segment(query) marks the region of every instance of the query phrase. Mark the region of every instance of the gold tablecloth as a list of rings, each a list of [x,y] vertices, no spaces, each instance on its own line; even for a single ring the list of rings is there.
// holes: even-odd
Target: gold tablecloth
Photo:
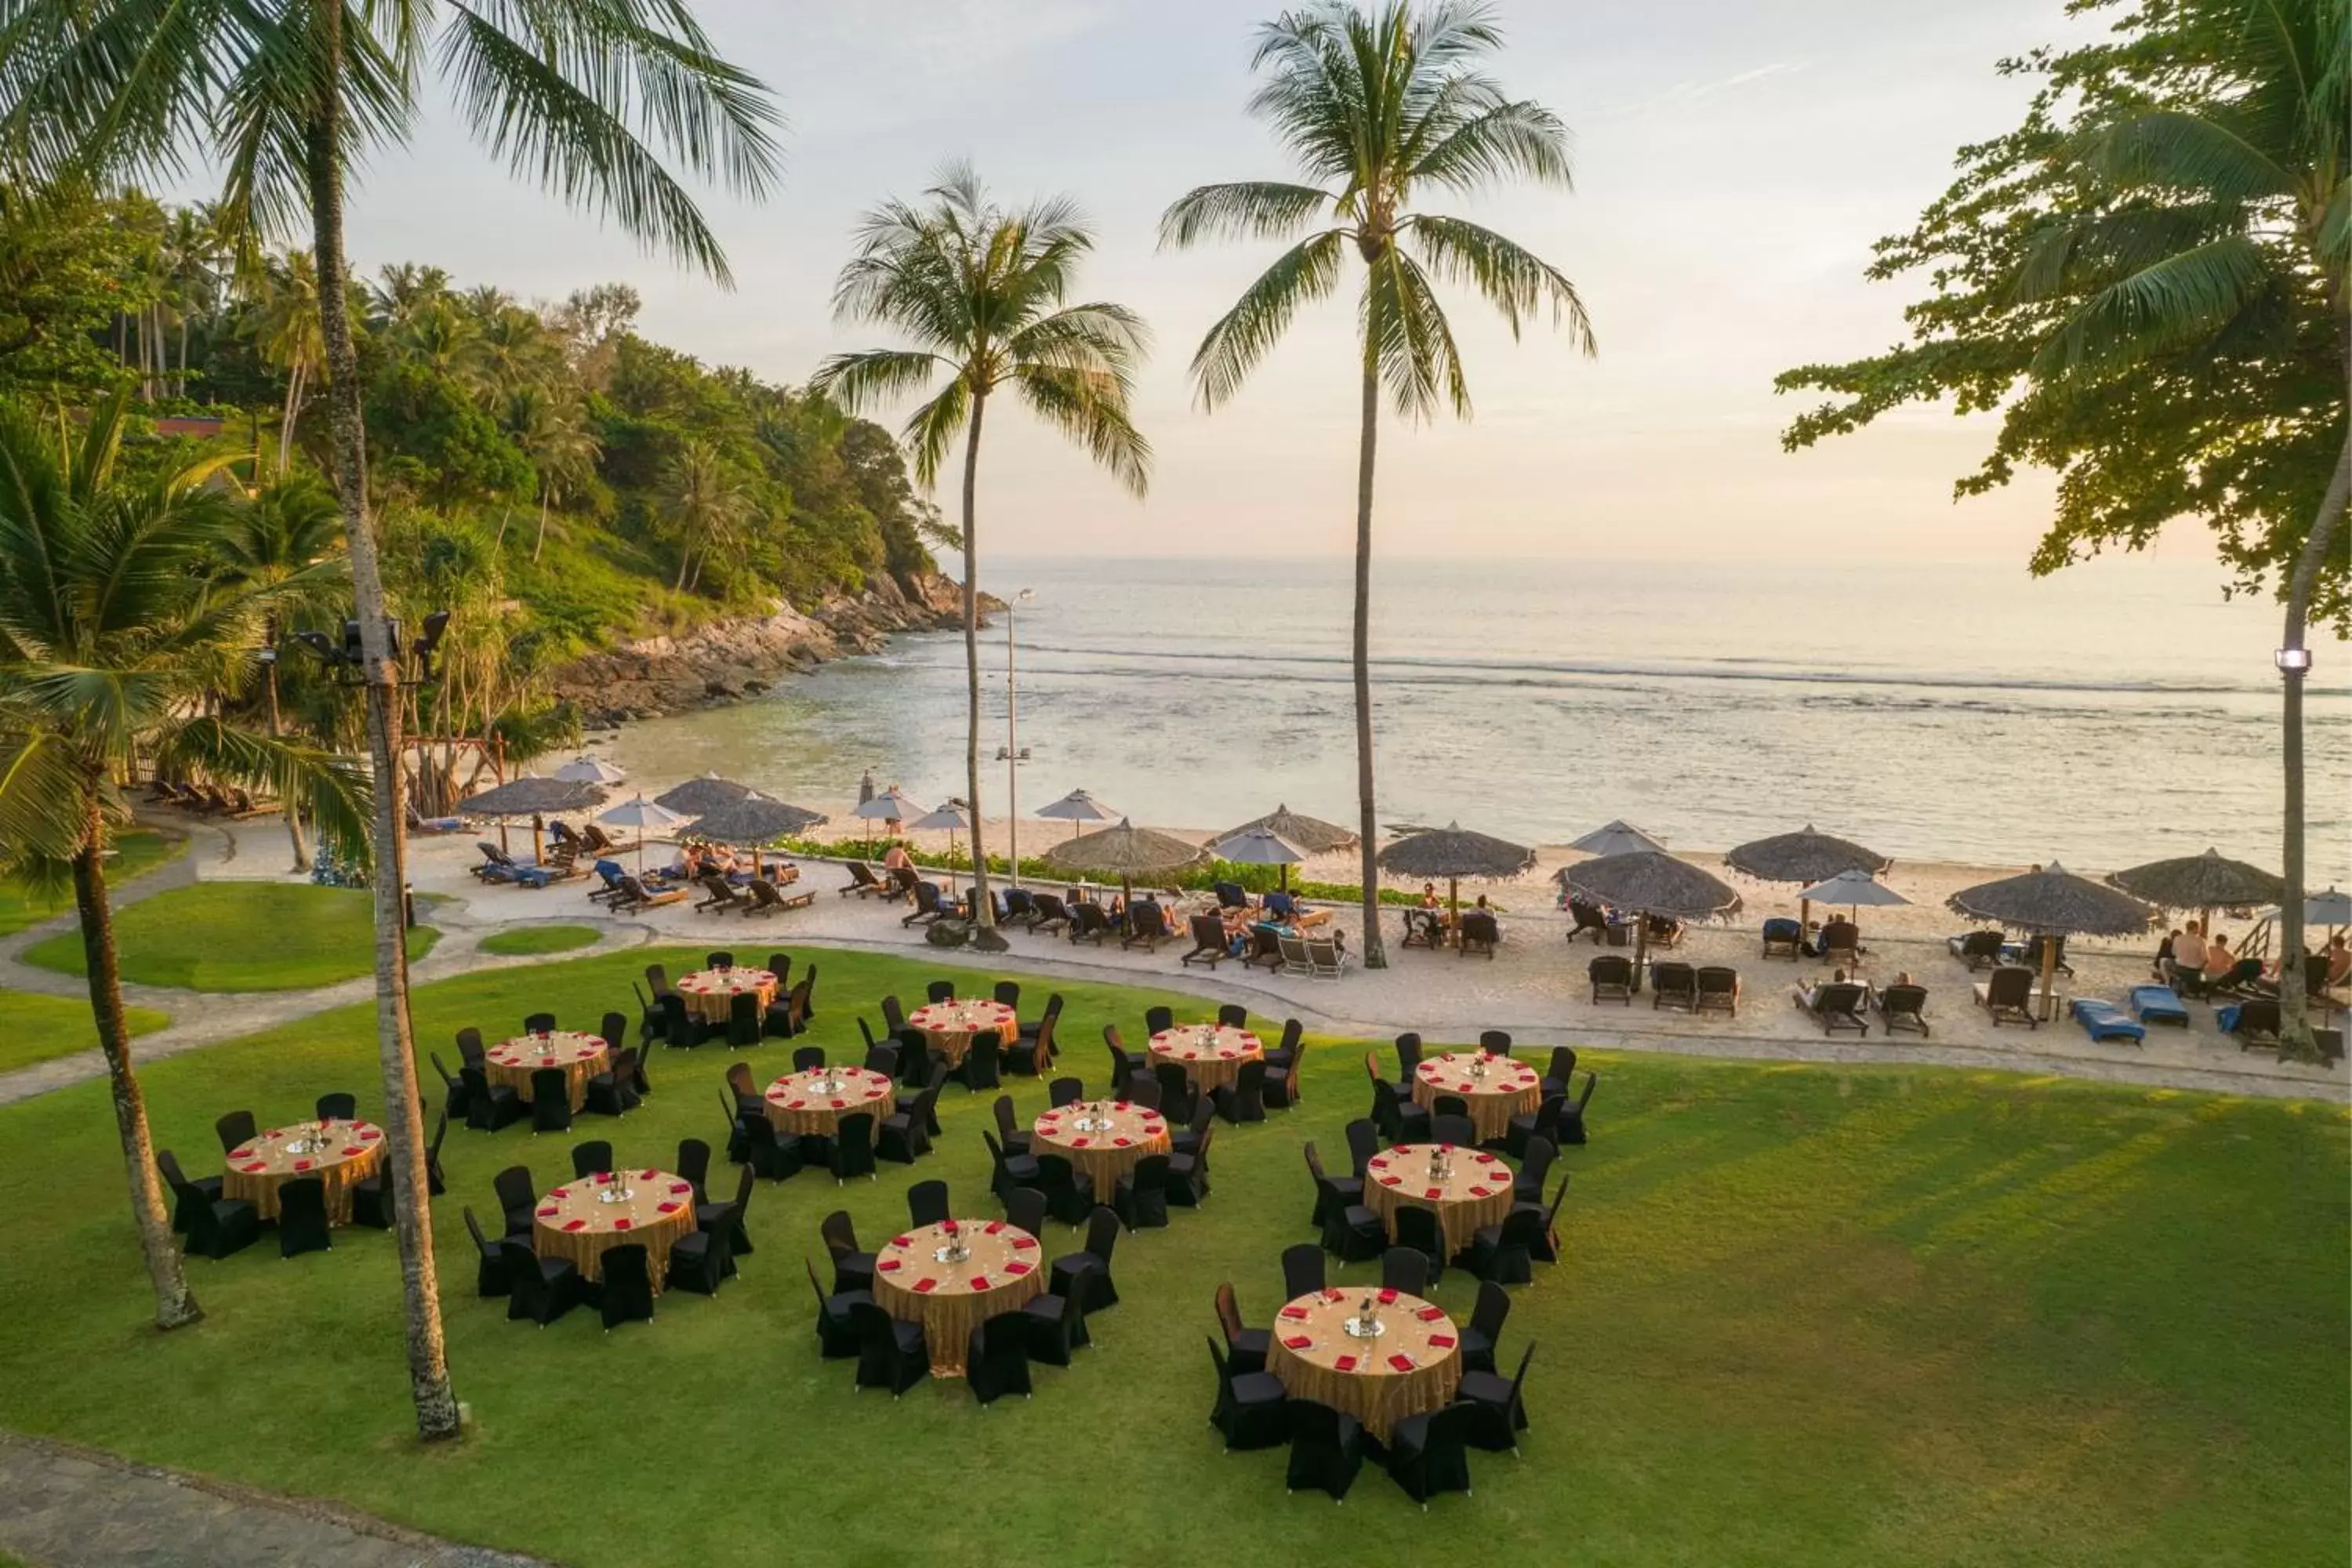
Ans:
[[[941,1375],[963,1376],[970,1333],[988,1318],[1020,1308],[1047,1290],[1051,1268],[1037,1238],[1003,1221],[953,1220],[898,1236],[877,1252],[874,1287],[875,1299],[894,1319],[923,1324],[933,1373]],[[935,1255],[947,1245],[950,1225],[959,1228],[971,1257],[961,1262],[944,1262]]]
[[[1148,1154],[1171,1152],[1172,1142],[1167,1121],[1157,1111],[1124,1101],[1079,1102],[1041,1114],[1033,1126],[1033,1153],[1048,1150],[1068,1158],[1074,1168],[1092,1177],[1098,1203],[1110,1204],[1116,1182]],[[1083,1130],[1076,1125],[1081,1120],[1110,1122],[1108,1129]]]
[[[1183,1066],[1197,1089],[1205,1094],[1233,1083],[1245,1061],[1264,1058],[1263,1042],[1251,1031],[1215,1025],[1180,1025],[1150,1036],[1148,1053],[1157,1061],[1171,1061]]]
[[[1506,1057],[1485,1057],[1486,1077],[1474,1079],[1470,1068],[1482,1058],[1482,1053],[1473,1050],[1424,1058],[1416,1069],[1412,1089],[1414,1103],[1430,1108],[1440,1095],[1450,1095],[1465,1100],[1480,1142],[1504,1138],[1512,1115],[1536,1110],[1540,1101],[1540,1075],[1536,1068]]]
[[[365,1121],[302,1121],[284,1128],[267,1130],[229,1153],[221,1184],[224,1199],[252,1201],[264,1219],[275,1219],[279,1213],[278,1188],[285,1181],[299,1176],[317,1176],[322,1181],[330,1224],[341,1225],[352,1219],[352,1184],[373,1176],[383,1167],[383,1131]]]
[[[881,1121],[895,1110],[895,1084],[887,1076],[860,1067],[834,1068],[837,1089],[827,1091],[825,1068],[793,1073],[775,1079],[763,1093],[769,1120],[780,1132],[833,1137],[842,1116],[864,1112],[872,1116],[872,1138],[878,1141]]]
[[[1020,1034],[1015,1010],[991,999],[968,998],[927,1005],[916,1009],[907,1017],[909,1026],[925,1033],[929,1048],[940,1055],[951,1068],[960,1066],[978,1034],[995,1033],[1001,1047],[1016,1045]]]
[[[691,1184],[668,1172],[646,1169],[619,1173],[627,1198],[607,1204],[601,1195],[615,1186],[615,1175],[586,1177],[551,1190],[535,1206],[534,1248],[542,1257],[572,1259],[585,1280],[601,1279],[601,1256],[611,1247],[635,1243],[646,1247],[654,1291],[662,1290],[671,1246],[698,1227]]]
[[[564,1071],[571,1109],[577,1113],[585,1104],[587,1080],[609,1067],[609,1045],[599,1037],[573,1031],[557,1031],[546,1036],[523,1036],[500,1042],[485,1051],[485,1074],[491,1084],[511,1087],[525,1103],[532,1100],[532,1075],[539,1070],[554,1067]]]
[[[726,971],[706,970],[685,974],[674,984],[689,1014],[702,1022],[723,1026],[730,1021],[734,995],[748,991],[756,994],[762,1012],[776,1000],[777,977],[768,970],[739,967]]]
[[[1354,1416],[1375,1437],[1386,1441],[1403,1419],[1444,1407],[1454,1395],[1462,1373],[1457,1328],[1442,1310],[1416,1296],[1360,1289],[1346,1290],[1332,1289],[1298,1298],[1280,1310],[1273,1326],[1267,1367],[1292,1397],[1312,1400]],[[1385,1331],[1372,1339],[1358,1339],[1346,1331],[1345,1321],[1360,1317],[1368,1296]],[[1411,1364],[1398,1366],[1390,1358],[1402,1357]]]
[[[1451,1152],[1451,1171],[1444,1176],[1432,1176],[1430,1160],[1437,1145],[1404,1143],[1370,1160],[1362,1201],[1381,1218],[1392,1239],[1397,1232],[1396,1211],[1406,1205],[1435,1211],[1448,1259],[1470,1246],[1477,1228],[1501,1223],[1512,1205],[1514,1173],[1498,1155],[1461,1148]]]

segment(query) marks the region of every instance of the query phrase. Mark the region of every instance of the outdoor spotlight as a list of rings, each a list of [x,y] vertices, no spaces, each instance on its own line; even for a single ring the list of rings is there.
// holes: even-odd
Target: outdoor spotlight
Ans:
[[[432,656],[443,636],[450,617],[450,612],[445,609],[433,612],[425,618],[421,633],[413,648],[418,659],[418,678],[420,681],[431,679]]]
[[[313,630],[300,630],[294,634],[295,639],[316,655],[331,667],[340,662],[340,652],[325,633]]]
[[[257,650],[255,656],[257,663],[265,666],[272,665],[278,661],[278,651],[274,646],[265,646]]]
[[[2281,647],[2274,653],[2274,661],[2278,669],[2284,673],[2306,673],[2314,667],[2314,656],[2308,647]]]

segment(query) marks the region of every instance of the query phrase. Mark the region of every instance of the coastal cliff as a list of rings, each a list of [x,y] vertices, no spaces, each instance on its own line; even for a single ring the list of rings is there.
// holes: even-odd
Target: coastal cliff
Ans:
[[[879,651],[894,632],[950,629],[961,625],[961,586],[941,574],[927,573],[903,582],[877,574],[860,593],[833,593],[807,612],[780,602],[765,615],[713,621],[688,633],[642,637],[579,659],[559,670],[552,686],[556,695],[578,704],[590,729],[757,696],[781,676],[799,672],[836,658]],[[997,603],[983,595],[983,611]]]

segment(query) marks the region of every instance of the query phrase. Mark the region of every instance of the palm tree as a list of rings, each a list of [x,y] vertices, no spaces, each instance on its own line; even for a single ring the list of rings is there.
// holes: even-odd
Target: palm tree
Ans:
[[[184,1277],[157,1173],[141,1086],[132,1064],[104,868],[113,826],[126,816],[119,792],[137,758],[152,758],[158,768],[275,787],[285,800],[309,803],[326,831],[346,843],[362,843],[368,784],[356,769],[310,747],[246,731],[211,712],[211,694],[249,665],[254,629],[278,598],[310,585],[299,573],[270,587],[218,584],[205,570],[236,523],[236,503],[205,484],[224,458],[142,483],[117,479],[114,464],[131,391],[114,392],[78,434],[62,416],[47,430],[18,405],[0,405],[0,848],[11,868],[53,889],[69,877],[80,922],[95,1026],[107,1066],[135,1226],[156,1300],[156,1326],[169,1331],[203,1316]]]
[[[961,505],[962,600],[968,685],[967,795],[971,823],[974,912],[980,946],[1003,947],[993,928],[982,829],[976,503],[977,464],[988,398],[1009,387],[1033,413],[1074,440],[1139,497],[1148,487],[1150,447],[1130,420],[1131,375],[1148,348],[1148,333],[1139,316],[1109,302],[1065,303],[1077,263],[1093,248],[1093,236],[1067,198],[1047,197],[1016,212],[996,206],[970,166],[955,163],[945,170],[921,207],[893,200],[868,215],[860,226],[857,255],[844,268],[834,293],[837,318],[896,327],[919,346],[839,354],[824,362],[813,384],[855,412],[926,387],[938,371],[948,372],[947,384],[912,414],[904,430],[920,483],[933,485],[959,431],[964,435]]]
[[[593,479],[603,446],[590,422],[585,405],[579,397],[526,385],[515,394],[510,408],[515,438],[535,470],[540,496],[540,515],[531,559],[539,562],[547,538],[550,510]]]
[[[275,472],[281,479],[288,473],[294,435],[312,384],[324,361],[325,351],[317,275],[310,253],[293,249],[281,258],[266,258],[250,278],[247,289],[252,307],[245,324],[261,358],[279,370],[287,379]]]
[[[0,0],[0,170],[39,177],[80,171],[104,179],[176,175],[185,161],[206,155],[225,170],[224,226],[239,237],[287,231],[307,219],[317,264],[335,485],[346,524],[375,791],[373,837],[379,1054],[387,1104],[387,1166],[401,1194],[424,1194],[426,1172],[410,1022],[403,916],[405,871],[398,662],[368,502],[361,378],[346,300],[345,186],[368,153],[402,142],[426,105],[428,78],[444,86],[488,150],[572,201],[613,215],[625,230],[728,281],[724,253],[697,205],[646,143],[664,144],[689,171],[760,197],[777,178],[774,113],[766,88],[718,56],[684,0],[642,5],[572,0],[493,8],[412,0],[354,7],[320,0],[160,10],[145,0]],[[460,1413],[446,1369],[428,1205],[419,1199],[396,1205],[411,1387],[420,1434],[428,1440],[457,1436]]]
[[[1526,317],[1546,311],[1588,355],[1595,349],[1589,320],[1573,284],[1555,268],[1498,234],[1462,219],[1412,210],[1412,198],[1426,185],[1467,194],[1512,174],[1565,188],[1571,183],[1565,127],[1552,112],[1531,101],[1512,100],[1477,66],[1501,41],[1486,5],[1444,3],[1421,11],[1401,0],[1387,0],[1373,14],[1330,3],[1288,12],[1260,28],[1253,67],[1269,73],[1250,101],[1313,184],[1252,182],[1200,186],[1171,205],[1161,222],[1162,247],[1185,247],[1211,237],[1285,238],[1311,230],[1275,262],[1206,334],[1191,364],[1198,402],[1212,410],[1232,397],[1303,305],[1332,294],[1350,250],[1365,264],[1359,309],[1361,397],[1352,636],[1365,965],[1385,965],[1379,922],[1369,628],[1376,437],[1383,382],[1396,414],[1419,422],[1446,406],[1462,418],[1472,411],[1466,381],[1433,279],[1467,283],[1502,314],[1516,338]]]
[[[664,531],[678,543],[678,572],[673,591],[687,592],[698,587],[702,567],[711,552],[732,542],[754,511],[754,501],[740,470],[713,443],[689,438],[664,466],[658,504]]]
[[[2210,51],[2195,107],[2154,106],[2081,131],[2057,157],[2110,199],[2049,225],[2032,239],[2018,283],[2021,298],[2046,298],[2095,284],[2040,349],[2034,368],[2056,379],[2079,370],[2114,371],[2150,358],[2275,353],[2272,323],[2292,313],[2281,302],[2293,295],[2324,298],[2345,383],[2352,380],[2352,47],[2343,0],[2285,5],[2211,0],[2184,11],[2185,32]],[[2287,577],[2281,656],[2283,746],[2282,1057],[2318,1060],[2305,991],[2294,972],[2305,939],[2306,840],[2303,717],[2309,609],[2352,491],[2352,424],[2320,492],[2308,531]]]

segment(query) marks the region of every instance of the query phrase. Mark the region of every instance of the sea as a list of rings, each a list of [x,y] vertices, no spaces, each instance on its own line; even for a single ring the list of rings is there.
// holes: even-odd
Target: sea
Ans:
[[[2201,561],[2130,556],[2090,562],[2046,580],[1994,562],[1622,562],[1384,559],[1376,563],[1371,648],[1380,816],[1384,827],[1454,823],[1525,843],[1559,843],[1620,817],[1681,848],[1713,849],[1811,823],[1895,857],[1997,865],[2060,861],[2102,870],[2210,847],[2275,868],[2280,845],[2279,611],[2270,601],[2223,597],[2216,568]],[[984,763],[982,809],[995,817],[1014,787],[1023,815],[1080,787],[1141,825],[1221,829],[1279,805],[1350,826],[1356,821],[1348,560],[1008,558],[983,563],[982,586],[1003,597],[1032,594],[1007,616],[982,629],[984,759],[1017,747],[1025,762]],[[845,821],[863,773],[928,805],[963,794],[964,664],[961,633],[900,636],[883,653],[831,663],[745,703],[630,725],[608,752],[647,780],[717,772]],[[2322,637],[2306,708],[2311,884],[2352,881],[2352,649]],[[1040,845],[1067,829],[1039,822]]]

